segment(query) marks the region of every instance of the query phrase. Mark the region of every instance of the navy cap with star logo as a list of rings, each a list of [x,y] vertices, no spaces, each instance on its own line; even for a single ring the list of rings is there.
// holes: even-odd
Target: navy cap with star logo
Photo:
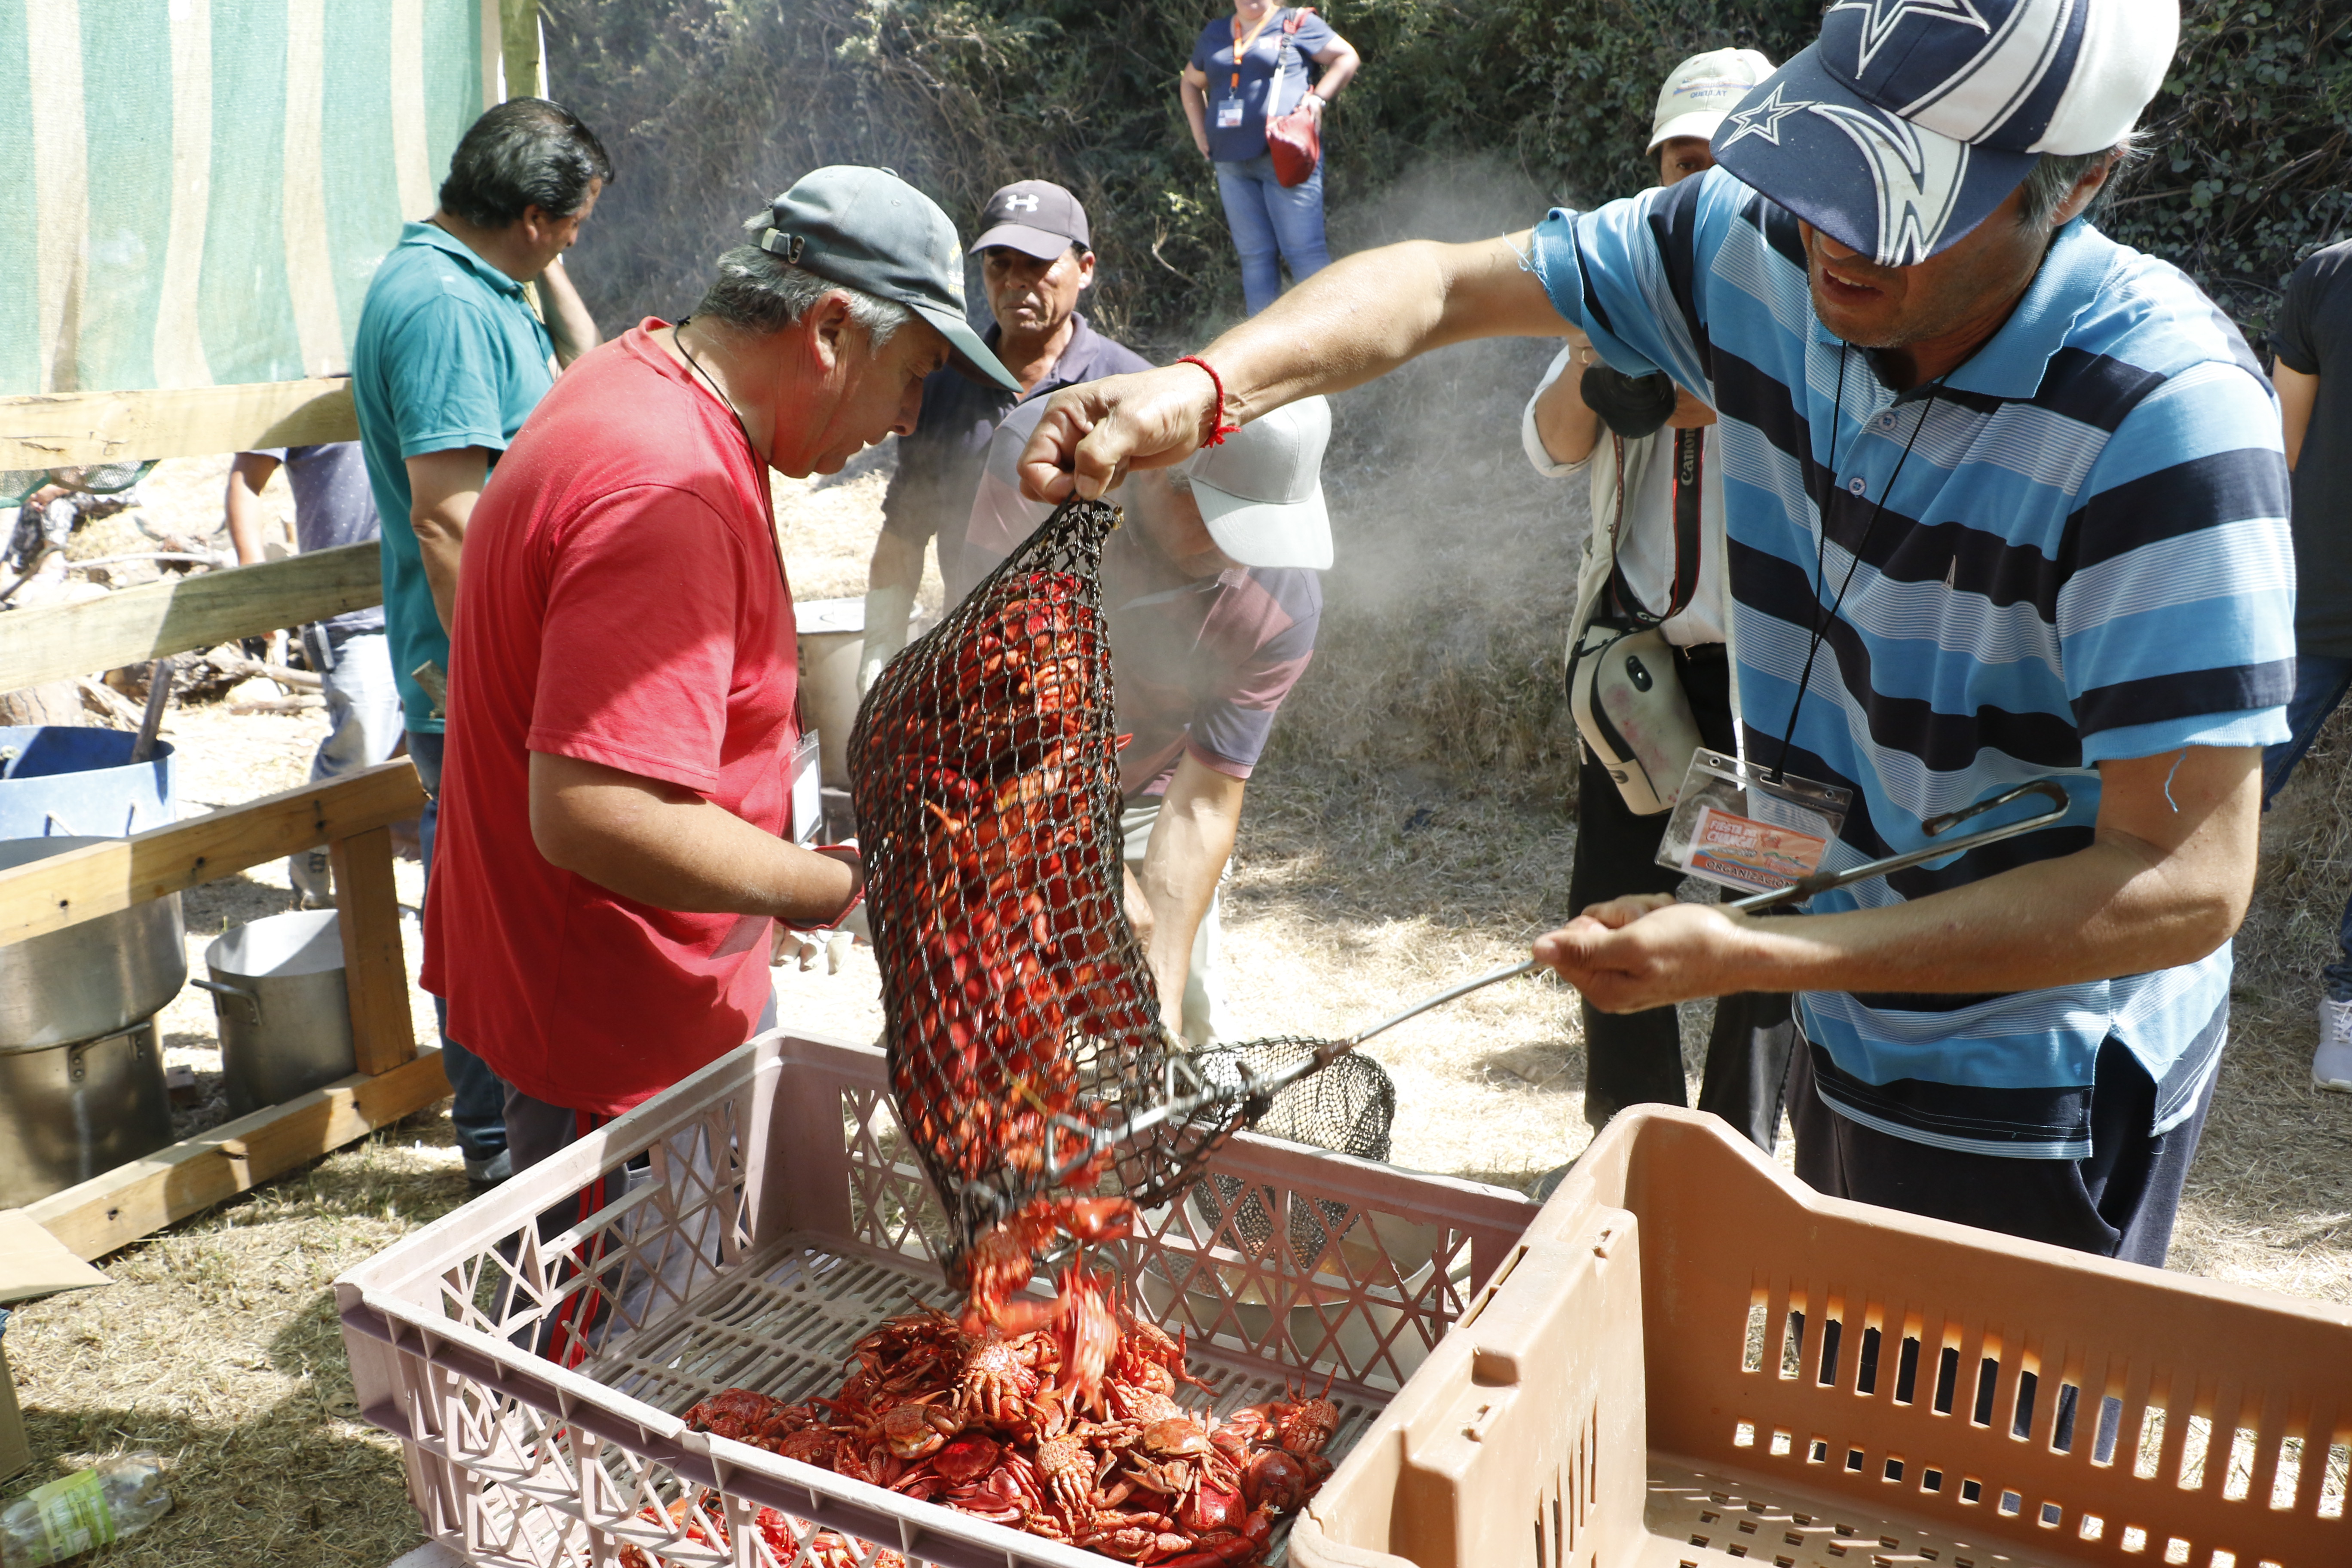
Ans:
[[[1834,238],[1886,266],[1913,266],[1959,240],[2016,189],[2042,155],[2102,152],[2122,141],[2157,90],[2178,44],[2178,0],[1839,0],[1825,12],[1820,38],[1748,93],[1719,127],[1713,154],[1733,175]]]

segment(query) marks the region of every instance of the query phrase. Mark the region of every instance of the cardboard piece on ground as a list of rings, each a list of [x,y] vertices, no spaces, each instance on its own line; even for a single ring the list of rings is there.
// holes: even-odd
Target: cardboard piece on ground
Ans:
[[[0,1210],[0,1307],[37,1296],[110,1284],[109,1278],[76,1256],[20,1209]],[[25,1470],[32,1458],[5,1354],[5,1330],[0,1330],[0,1481]]]
[[[100,1271],[85,1262],[21,1209],[0,1210],[0,1307],[38,1296],[110,1284],[110,1280]]]

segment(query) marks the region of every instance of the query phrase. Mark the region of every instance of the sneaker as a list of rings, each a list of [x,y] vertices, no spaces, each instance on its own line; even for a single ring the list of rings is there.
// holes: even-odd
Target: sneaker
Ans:
[[[513,1173],[510,1152],[503,1150],[492,1159],[484,1161],[468,1158],[465,1160],[466,1175],[470,1187],[478,1193],[487,1191],[509,1179]]]
[[[2314,1085],[2319,1089],[2352,1093],[2352,999],[2339,1001],[2323,996],[2318,1005],[2319,1041],[2313,1059],[2311,1072]]]

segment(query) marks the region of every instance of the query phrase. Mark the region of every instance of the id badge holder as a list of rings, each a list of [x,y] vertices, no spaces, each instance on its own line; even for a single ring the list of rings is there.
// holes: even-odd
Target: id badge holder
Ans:
[[[1216,126],[1221,129],[1238,128],[1242,123],[1244,102],[1239,96],[1220,100],[1216,107]]]
[[[1657,863],[1743,892],[1775,891],[1814,873],[1841,830],[1852,801],[1851,790],[1768,770],[1703,747],[1695,753],[1661,844]]]
[[[788,765],[789,794],[793,842],[807,847],[824,843],[819,735],[814,730],[798,737]]]

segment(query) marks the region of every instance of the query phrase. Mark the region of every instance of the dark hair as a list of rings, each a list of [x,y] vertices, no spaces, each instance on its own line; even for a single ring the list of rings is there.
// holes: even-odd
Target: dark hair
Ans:
[[[572,112],[554,101],[518,97],[491,108],[461,138],[438,195],[442,210],[481,228],[503,228],[520,220],[533,205],[552,216],[570,217],[585,204],[592,181],[612,182],[611,162],[596,136]]]

